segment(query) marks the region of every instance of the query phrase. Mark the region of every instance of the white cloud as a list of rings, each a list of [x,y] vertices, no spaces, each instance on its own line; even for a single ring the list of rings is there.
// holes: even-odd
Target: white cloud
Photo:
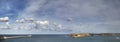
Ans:
[[[9,21],[9,17],[2,17],[4,18],[0,18],[0,21],[5,22]]]
[[[37,24],[44,25],[49,25],[49,21],[36,21]]]
[[[106,21],[111,21],[116,20],[117,22],[118,18],[120,21],[119,17],[120,19],[119,15],[120,17],[120,11],[119,13],[120,9],[120,8],[116,9],[115,7],[117,7],[117,5],[114,5],[114,6],[109,3],[115,4],[115,0],[114,2],[110,1],[108,2],[110,3],[106,2],[104,1],[106,0],[56,0],[58,1],[53,1],[49,2],[48,6],[49,4],[49,6],[53,6],[55,10],[55,14],[59,17],[76,17],[80,19],[85,18],[95,21],[93,20],[101,20],[99,19]]]
[[[18,18],[30,18],[28,17],[34,18],[37,13],[35,12],[40,10],[42,6],[45,1],[46,0],[30,0],[27,4],[26,8],[21,12],[19,14]]]
[[[78,33],[84,32],[91,33],[89,32],[95,33],[96,31],[96,33],[100,32],[98,33],[105,32],[120,32],[119,29],[120,31],[119,26],[120,28],[120,21],[119,23],[120,19],[119,21],[120,17],[119,18],[120,14],[120,8],[114,8],[118,6],[114,5],[116,6],[110,4],[110,3],[114,4],[116,4],[111,1],[108,1],[111,3],[106,2],[103,0],[53,0],[49,1],[49,3],[45,5],[42,5],[47,1],[45,0],[30,0],[27,4],[26,8],[24,10],[20,12],[19,13],[18,19],[19,18],[36,18],[36,14],[37,15],[40,13],[36,11],[42,10],[41,9],[41,7],[45,9],[47,9],[51,8],[55,10],[53,14],[54,15],[60,17],[75,17],[79,19],[77,20],[84,20],[85,17],[85,19],[87,18],[89,20],[96,21],[94,20],[99,20],[101,18],[105,21],[99,22],[95,22],[89,23],[92,21],[87,21],[87,23],[83,23],[79,25],[76,25],[75,22],[70,23],[72,24],[68,23],[68,24],[66,23],[62,24],[63,22],[64,21],[60,21],[61,23],[55,26],[60,28],[64,27],[66,29],[72,29],[74,33],[75,32],[79,32]],[[49,24],[49,22],[47,21],[38,21],[38,23],[44,25]],[[7,18],[0,18],[2,20],[7,20]],[[52,19],[58,21],[60,20],[58,20],[55,18]],[[27,25],[29,24],[25,24],[22,26]],[[67,27],[71,27],[72,28],[67,28]],[[9,9],[9,7],[6,8]],[[45,14],[48,12],[44,13]],[[19,22],[20,22],[20,21],[16,21]],[[118,2],[117,4],[119,4]],[[74,20],[73,18],[72,20]],[[24,20],[20,20],[22,21]],[[18,24],[17,26],[19,26]],[[27,27],[29,27],[28,25]]]
[[[98,22],[96,23],[83,23],[75,25],[73,25],[73,32],[80,33],[120,33],[120,30],[119,32],[120,28],[118,27],[120,27],[119,23],[120,25],[120,22]]]
[[[27,5],[27,6],[23,11],[19,13],[19,17],[18,18],[28,17],[32,17],[35,18],[37,14],[38,16],[40,13],[36,11],[40,11],[41,9],[42,8],[46,10],[50,8],[53,8],[54,11],[53,14],[54,12],[53,16],[55,13],[55,16],[62,17],[75,17],[81,19],[85,18],[89,20],[95,21],[96,20],[110,21],[114,21],[112,20],[117,21],[118,21],[120,17],[119,16],[120,14],[119,13],[120,9],[118,9],[114,8],[118,6],[114,6],[110,4],[110,3],[114,4],[116,3],[113,3],[118,1],[111,2],[113,1],[109,1],[109,3],[107,2],[104,0],[52,0],[47,3],[49,4],[42,5],[48,0],[30,0]],[[48,14],[46,11],[44,14]],[[117,4],[119,4],[118,2]],[[52,12],[51,10],[50,12]]]

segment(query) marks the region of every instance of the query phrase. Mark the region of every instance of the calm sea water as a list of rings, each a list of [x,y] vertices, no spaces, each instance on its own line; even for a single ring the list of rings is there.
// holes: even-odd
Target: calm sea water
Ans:
[[[73,38],[69,36],[65,35],[34,35],[30,38],[23,38],[9,39],[0,41],[1,42],[120,42],[120,37],[119,39],[120,36],[97,36],[89,37],[77,38]]]

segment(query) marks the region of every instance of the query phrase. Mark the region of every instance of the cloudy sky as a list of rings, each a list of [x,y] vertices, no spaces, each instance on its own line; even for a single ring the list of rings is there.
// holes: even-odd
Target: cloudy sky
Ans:
[[[0,0],[0,17],[6,17],[6,16],[10,18],[10,21],[9,21],[11,24],[15,22],[16,19],[27,18],[34,18],[36,20],[41,20],[43,19],[48,20],[59,23],[63,26],[67,28],[65,29],[69,29],[73,31],[69,31],[68,33],[96,33],[107,33],[105,32],[114,33],[120,33],[120,5],[120,0]],[[1,34],[4,33],[13,33],[11,29],[11,32],[10,31],[4,32],[5,31],[1,32],[0,32]],[[68,21],[70,17],[71,20],[72,18],[72,21]],[[49,33],[55,33],[56,31],[52,32]],[[41,32],[37,32],[38,34]],[[28,33],[27,30],[26,33]],[[32,33],[31,31],[30,33]],[[58,33],[60,33],[59,31]]]

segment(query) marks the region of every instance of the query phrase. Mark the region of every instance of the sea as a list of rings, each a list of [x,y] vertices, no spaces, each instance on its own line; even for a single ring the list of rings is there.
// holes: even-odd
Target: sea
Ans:
[[[12,39],[0,40],[0,42],[120,42],[120,36],[92,36],[88,37],[74,38],[73,37],[66,35],[32,35],[32,37],[28,38],[16,38]],[[13,35],[6,35],[9,36],[15,36]]]

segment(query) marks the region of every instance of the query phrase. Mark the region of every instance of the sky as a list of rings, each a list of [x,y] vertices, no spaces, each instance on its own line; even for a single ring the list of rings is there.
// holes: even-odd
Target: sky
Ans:
[[[58,23],[62,25],[62,27],[66,30],[59,30],[63,32],[61,33],[120,33],[120,11],[119,13],[120,9],[120,1],[118,0],[0,0],[0,15],[1,19],[3,17],[9,17],[10,19],[10,24],[15,24],[15,20],[25,18],[34,18],[36,20],[49,20],[51,24],[55,22],[56,23]],[[47,30],[42,32],[42,31],[33,32],[32,30],[31,32],[20,30],[23,32],[17,32],[19,31],[13,32],[15,30],[11,30],[5,31],[7,30],[1,30],[0,34],[8,33],[10,34],[21,33],[25,33],[25,34],[29,33],[34,34],[34,33],[39,34],[44,33],[45,31],[47,35],[48,32],[46,32]],[[62,32],[53,31],[49,33],[55,34],[56,33],[60,33]],[[16,25],[14,26],[18,26],[20,25]],[[55,28],[51,27],[54,29],[57,29]],[[71,21],[68,20],[71,19]],[[26,25],[28,24],[23,24]],[[51,28],[50,26],[49,28]]]

